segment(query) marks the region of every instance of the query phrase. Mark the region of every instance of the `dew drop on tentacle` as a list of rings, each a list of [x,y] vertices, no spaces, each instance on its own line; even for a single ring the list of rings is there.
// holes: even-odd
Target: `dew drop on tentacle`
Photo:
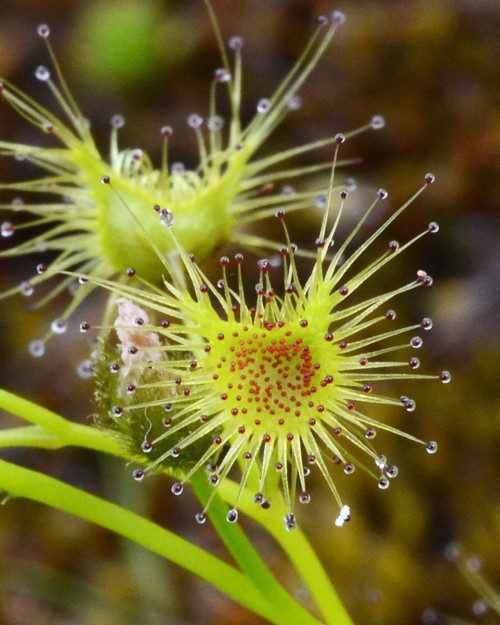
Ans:
[[[335,525],[338,527],[343,527],[344,523],[349,521],[350,519],[350,507],[347,505],[343,505],[338,516],[335,521]]]
[[[173,226],[174,222],[174,216],[172,212],[168,209],[161,209],[160,212],[160,221],[163,226],[169,227]]]
[[[486,600],[482,599],[478,599],[474,601],[471,607],[471,611],[474,616],[479,617],[484,616],[489,610],[489,604]]]
[[[442,371],[439,376],[439,380],[440,379],[442,383],[447,384],[450,382],[451,382],[451,375],[449,371]]]
[[[391,466],[387,466],[385,470],[385,473],[388,478],[392,479],[396,478],[399,472],[398,466],[392,465]]]
[[[216,82],[221,83],[226,83],[230,81],[231,79],[231,73],[225,68],[217,68],[214,72],[214,78]]]
[[[34,287],[31,283],[27,281],[23,281],[20,285],[19,287],[21,292],[25,297],[29,297],[33,295],[34,291]]]
[[[384,477],[381,477],[378,482],[378,487],[383,490],[389,488],[390,483],[388,479]]]
[[[430,441],[425,444],[426,449],[429,454],[433,454],[437,452],[438,446],[436,442],[434,441]]]
[[[243,45],[243,38],[239,36],[233,36],[229,38],[228,44],[229,48],[234,51],[238,51],[242,49]]]
[[[187,118],[187,122],[188,126],[194,129],[196,129],[200,128],[203,123],[203,119],[200,115],[196,114],[192,114]]]
[[[94,369],[92,361],[89,359],[85,359],[77,364],[76,371],[78,376],[83,379],[89,379],[94,376]]]
[[[352,177],[349,177],[345,179],[344,184],[345,187],[349,193],[356,191],[358,187],[356,179]]]
[[[431,319],[427,317],[423,318],[420,325],[424,330],[428,330],[432,329],[433,325],[433,323]]]
[[[416,349],[417,349],[421,348],[423,344],[423,340],[420,337],[416,336],[410,340],[410,346]]]
[[[406,411],[411,412],[415,411],[416,407],[416,403],[413,399],[407,398],[404,404],[404,405]]]
[[[205,512],[200,512],[195,515],[195,519],[198,524],[203,524],[206,522],[207,518],[207,516]]]
[[[443,554],[446,560],[452,562],[456,562],[460,558],[461,554],[461,547],[459,543],[455,542],[450,542],[444,549]]]
[[[7,221],[6,221],[1,224],[0,229],[0,235],[5,238],[11,237],[14,233],[15,231],[15,227],[11,222]]]
[[[257,104],[257,105],[256,109],[258,113],[263,114],[269,111],[271,107],[271,101],[267,98],[262,98]]]
[[[319,209],[323,210],[327,208],[328,204],[328,196],[324,194],[323,194],[316,196],[315,201],[314,199],[315,206]]]
[[[175,495],[181,495],[184,489],[184,485],[180,482],[173,484],[171,488],[171,492]]]
[[[119,114],[115,114],[111,117],[110,122],[112,128],[117,129],[123,128],[125,124],[125,120],[123,116]]]
[[[291,196],[295,194],[296,192],[295,188],[290,184],[286,184],[281,187],[280,192],[282,195],[287,196]]]
[[[238,518],[238,512],[237,510],[233,508],[234,509],[229,510],[226,516],[226,520],[230,523],[234,523],[237,522]]]
[[[58,319],[54,319],[51,323],[51,329],[54,334],[62,334],[66,332],[68,327],[67,323],[64,319],[60,318],[56,318]]]
[[[297,522],[294,514],[292,513],[288,513],[290,514],[285,515],[284,519],[285,523],[285,529],[288,531],[292,531],[296,529],[297,527]]]
[[[43,356],[45,352],[45,344],[43,341],[39,340],[35,340],[31,342],[30,342],[28,346],[28,350],[30,355],[34,357],[38,358]]]
[[[370,121],[370,125],[374,130],[378,130],[384,128],[385,124],[385,120],[383,116],[377,115],[376,115],[372,117]]]
[[[212,131],[217,132],[221,131],[224,127],[225,121],[223,117],[219,115],[212,115],[207,121],[207,125],[208,129]]]
[[[346,21],[346,16],[342,11],[336,10],[332,12],[331,17],[333,23],[340,25],[344,24]]]
[[[50,29],[48,25],[46,24],[42,24],[37,27],[37,32],[39,36],[45,39],[49,37],[50,33]]]
[[[442,625],[443,621],[443,618],[441,614],[437,609],[431,607],[426,609],[422,612],[421,619],[422,625]]]
[[[49,80],[50,78],[50,72],[47,67],[41,65],[36,68],[35,75],[35,77],[39,80],[44,82]]]
[[[184,163],[180,162],[175,162],[174,164],[173,162],[171,169],[171,173],[173,176],[185,174],[185,167]]]
[[[141,445],[141,450],[145,453],[151,453],[153,446],[151,442],[144,440]]]
[[[287,106],[289,110],[293,111],[301,109],[302,103],[301,99],[299,95],[295,94],[287,101]]]
[[[135,469],[132,474],[133,478],[137,481],[141,481],[143,480],[145,476],[145,472],[141,469]]]

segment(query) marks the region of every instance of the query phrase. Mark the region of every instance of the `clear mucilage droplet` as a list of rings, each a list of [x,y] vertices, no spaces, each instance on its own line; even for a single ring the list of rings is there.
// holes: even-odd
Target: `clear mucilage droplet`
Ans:
[[[271,107],[271,101],[267,98],[262,98],[258,103],[256,109],[257,107],[257,112],[261,114],[265,113],[269,111]]]
[[[43,356],[45,352],[45,345],[43,341],[39,340],[31,341],[28,347],[28,350],[31,356],[38,358]]]
[[[15,229],[14,225],[10,222],[6,221],[1,224],[0,229],[0,233],[2,237],[6,238],[10,237],[14,234],[15,230]]]
[[[54,334],[62,334],[66,332],[67,330],[67,323],[64,319],[60,318],[57,318],[52,321],[51,325],[51,329]]]
[[[174,217],[172,212],[168,209],[162,209],[160,212],[160,220],[161,224],[167,227],[169,227],[173,226],[174,222]]]
[[[35,72],[35,76],[38,80],[43,81],[48,81],[50,78],[50,72],[47,67],[41,65],[39,66],[38,66]]]

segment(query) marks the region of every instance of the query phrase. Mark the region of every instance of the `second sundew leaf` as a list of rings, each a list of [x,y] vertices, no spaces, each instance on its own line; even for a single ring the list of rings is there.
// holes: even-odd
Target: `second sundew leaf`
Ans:
[[[42,177],[23,182],[0,182],[0,188],[38,195],[40,202],[22,203],[21,198],[0,207],[11,213],[1,226],[2,237],[15,241],[15,231],[41,227],[37,236],[1,252],[4,257],[52,252],[55,258],[49,266],[41,262],[34,273],[20,284],[3,293],[2,298],[19,292],[30,299],[30,307],[40,307],[69,286],[72,290],[73,300],[42,339],[30,346],[30,353],[37,358],[44,354],[44,341],[51,335],[66,332],[68,318],[93,289],[91,281],[74,288],[72,278],[68,277],[37,301],[37,286],[59,272],[74,271],[102,279],[114,277],[126,281],[132,271],[152,283],[160,283],[165,268],[154,249],[166,256],[178,253],[171,239],[158,224],[156,211],[170,211],[176,215],[176,234],[181,244],[195,250],[199,261],[210,258],[222,244],[233,241],[262,251],[273,244],[267,238],[251,234],[238,227],[271,216],[278,205],[294,210],[312,206],[318,192],[303,191],[280,193],[281,184],[303,178],[329,168],[328,160],[306,167],[292,163],[295,157],[335,143],[335,138],[329,137],[259,158],[256,154],[291,110],[299,108],[298,92],[325,52],[342,21],[335,13],[331,19],[321,18],[300,58],[272,95],[257,102],[255,115],[246,125],[241,122],[243,40],[239,37],[230,38],[227,51],[220,38],[222,65],[214,70],[206,116],[193,113],[186,117],[198,146],[197,166],[190,170],[171,157],[174,128],[166,125],[158,129],[163,148],[162,164],[157,168],[141,148],[120,149],[118,136],[126,120],[120,115],[112,116],[109,155],[106,159],[96,146],[89,123],[74,98],[63,76],[50,42],[50,29],[46,24],[38,27],[38,34],[46,44],[52,67],[41,65],[35,71],[36,77],[51,93],[62,115],[42,105],[5,80],[0,83],[2,100],[41,133],[53,136],[59,144],[49,148],[44,141],[22,144],[0,140],[0,154],[26,161],[46,171]],[[229,102],[230,118],[225,120],[219,115],[217,104],[226,91]],[[115,193],[110,195],[100,182],[104,176],[112,177]],[[27,213],[31,220],[17,224],[19,211]],[[380,126],[372,121],[351,134]]]

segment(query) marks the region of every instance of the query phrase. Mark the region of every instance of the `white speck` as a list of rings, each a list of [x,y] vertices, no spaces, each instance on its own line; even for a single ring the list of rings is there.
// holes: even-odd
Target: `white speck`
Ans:
[[[347,505],[343,505],[340,511],[340,513],[335,522],[336,527],[341,527],[343,526],[345,522],[350,520],[350,507]]]

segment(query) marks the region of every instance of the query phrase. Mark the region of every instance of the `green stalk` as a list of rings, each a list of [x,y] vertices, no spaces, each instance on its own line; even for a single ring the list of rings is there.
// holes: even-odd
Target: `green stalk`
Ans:
[[[41,406],[0,388],[0,406],[5,410],[28,421],[33,424],[38,425],[59,438],[64,440],[65,435],[72,424],[62,417]]]
[[[70,445],[90,448],[126,458],[126,452],[115,437],[96,428],[72,423],[53,413],[0,389],[0,406],[21,417],[39,425],[0,431],[0,446],[34,446],[54,448]],[[248,493],[244,493],[240,499],[239,509],[265,527],[285,551],[306,584],[329,625],[353,625],[351,620],[310,544],[300,530],[289,532],[284,531],[282,519],[284,512],[276,499],[272,508],[265,511],[256,506]],[[211,518],[218,532],[244,571],[264,593],[272,584],[277,584],[282,597],[285,592],[268,571],[251,544],[240,529],[227,523],[224,517],[226,508],[218,513],[218,505],[215,500],[211,509]],[[234,501],[238,486],[226,478],[218,489],[225,501]],[[194,488],[202,502],[206,498],[205,485],[200,478],[192,480]],[[302,623],[319,622],[301,607],[309,621],[298,620]],[[59,436],[47,434],[44,427],[53,432],[58,432]]]
[[[0,431],[0,447],[15,445],[42,447],[54,449],[69,445],[83,447],[110,454],[124,457],[124,452],[116,436],[93,427],[73,423],[45,408],[7,391],[0,389],[0,408],[35,425],[31,427],[16,428]],[[18,438],[20,442],[15,442]]]
[[[218,533],[243,571],[259,590],[276,608],[283,615],[285,623],[292,625],[318,625],[319,621],[315,618],[302,606],[295,601],[291,597],[271,573],[239,525],[228,523],[226,519],[227,507],[219,496],[215,496],[210,505],[210,520]],[[189,481],[203,506],[211,494],[212,489],[203,474],[198,473]]]
[[[278,625],[285,625],[286,621],[276,617],[275,610],[262,596],[244,574],[200,548],[173,533],[138,515],[43,474],[0,460],[0,487],[12,497],[25,497],[82,518],[110,530],[135,542],[194,573],[209,582],[235,601],[267,618]]]
[[[298,528],[291,532],[287,532],[284,528],[283,518],[285,513],[285,506],[274,495],[273,500],[273,506],[265,511],[255,504],[250,494],[246,492],[241,495],[238,507],[245,514],[266,528],[286,553],[312,594],[326,621],[330,625],[354,625],[352,620],[341,601],[317,556],[304,534]],[[227,503],[234,501],[239,486],[234,482],[226,479],[219,486],[220,495]]]

